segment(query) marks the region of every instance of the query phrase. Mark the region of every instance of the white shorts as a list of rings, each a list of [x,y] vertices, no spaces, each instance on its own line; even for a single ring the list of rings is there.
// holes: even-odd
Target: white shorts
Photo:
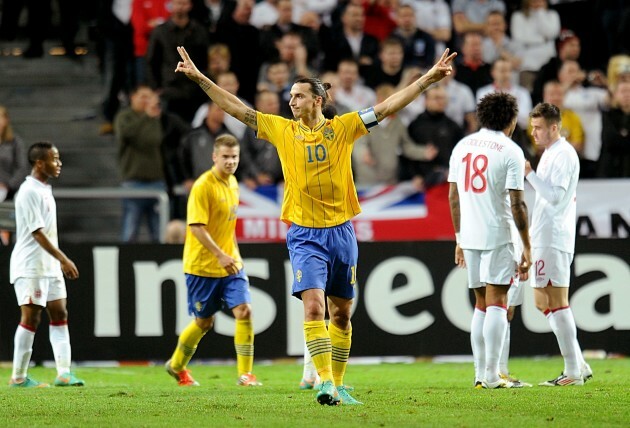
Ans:
[[[508,291],[508,304],[507,302],[508,307],[513,306],[518,306],[522,305],[524,297],[524,293],[523,291],[526,285],[529,280],[524,281],[520,281],[518,274],[516,274],[514,283],[510,287]]]
[[[67,298],[67,294],[65,282],[63,278],[50,277],[36,278],[26,278],[20,277],[15,281],[14,285],[18,306],[30,304],[46,307],[47,302]]]
[[[514,247],[512,243],[509,243],[492,250],[463,250],[464,256],[466,262],[469,288],[478,288],[483,287],[487,284],[498,285],[510,285],[514,283],[517,266],[514,255]]]
[[[549,247],[544,247],[540,248],[532,248],[532,254],[533,264],[532,269],[534,277],[530,285],[535,288],[544,288],[550,285],[554,287],[569,287],[570,279],[570,268],[573,258],[573,254],[565,252]]]

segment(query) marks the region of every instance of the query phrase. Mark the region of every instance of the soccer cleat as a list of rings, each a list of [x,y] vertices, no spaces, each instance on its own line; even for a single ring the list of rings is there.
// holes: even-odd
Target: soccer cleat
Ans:
[[[245,373],[239,377],[238,382],[237,380],[237,385],[242,386],[262,386],[262,383],[257,381],[256,377],[254,374],[250,373]]]
[[[300,383],[298,387],[302,390],[304,390],[319,389],[321,382],[319,376],[315,376],[317,377],[309,379],[303,378],[302,379]]]
[[[476,380],[474,384],[474,388],[477,389],[483,389],[483,383],[480,381]]]
[[[46,383],[42,383],[30,378],[26,377],[20,382],[18,382],[13,379],[10,380],[9,385],[10,387],[31,388],[46,388],[50,385]]]
[[[62,387],[67,386],[84,386],[85,382],[81,379],[76,378],[73,373],[68,372],[61,375],[57,376],[54,382],[54,386],[58,386]]]
[[[562,374],[555,379],[539,383],[539,386],[548,386],[552,387],[557,386],[580,386],[584,385],[584,381],[581,377],[576,379],[570,378],[563,374]]]
[[[482,388],[485,389],[496,389],[513,388],[513,383],[504,379],[500,377],[499,378],[498,380],[494,382],[482,381]]]
[[[342,386],[337,387],[337,389],[341,403],[339,404],[346,405],[362,405],[363,403],[357,400],[350,395],[349,391],[345,386],[341,385]]]
[[[587,363],[586,362],[582,368],[581,373],[584,383],[585,383],[593,378],[593,372],[589,364]]]
[[[170,359],[165,363],[165,368],[168,374],[177,380],[179,386],[184,386],[188,387],[199,386],[199,383],[192,378],[190,370],[183,370],[179,372],[174,371],[170,364],[171,360]]]
[[[320,391],[317,393],[316,398],[319,404],[332,406],[340,404],[340,398],[339,394],[332,381],[326,381],[321,384]]]
[[[508,374],[500,374],[501,378],[512,383],[512,388],[517,388],[532,387],[532,384],[525,382],[523,382],[518,379],[513,377]]]

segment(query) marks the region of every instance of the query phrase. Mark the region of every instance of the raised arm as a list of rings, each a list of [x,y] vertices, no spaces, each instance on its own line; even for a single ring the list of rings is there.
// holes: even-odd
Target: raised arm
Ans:
[[[429,71],[414,82],[393,94],[385,100],[374,106],[374,112],[378,121],[380,121],[386,117],[397,112],[405,107],[410,103],[432,84],[437,82],[451,74],[452,70],[451,62],[456,57],[457,53],[455,52],[449,55],[448,47],[444,52],[441,57]]]
[[[178,62],[175,72],[182,72],[190,79],[199,85],[208,96],[214,102],[224,111],[245,124],[254,130],[257,130],[257,116],[255,110],[245,105],[239,98],[220,87],[198,70],[190,58],[184,47],[176,47],[183,61]]]

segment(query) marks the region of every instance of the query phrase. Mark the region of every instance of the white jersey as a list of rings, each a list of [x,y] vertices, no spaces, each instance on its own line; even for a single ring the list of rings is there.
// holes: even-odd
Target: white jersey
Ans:
[[[542,196],[540,191],[536,190],[536,195],[530,228],[530,233],[533,247],[539,248],[544,247],[551,247],[567,253],[574,253],[576,230],[576,192],[579,174],[579,158],[574,148],[562,137],[542,153],[535,175],[551,190],[555,187],[560,187],[565,191],[563,196],[557,201],[553,202],[546,199]]]
[[[483,129],[462,139],[453,150],[450,160],[448,180],[457,184],[460,206],[460,245],[462,249],[491,250],[511,242],[510,223],[512,219],[509,196],[509,190],[524,190],[524,171],[525,159],[522,149],[502,132]]]
[[[15,200],[16,226],[16,242],[10,259],[10,282],[15,283],[16,279],[21,277],[26,278],[51,277],[63,278],[60,262],[51,255],[34,240],[32,233],[40,228],[54,246],[58,248],[56,205],[52,192],[51,186],[40,181],[31,176],[27,176],[16,195]]]

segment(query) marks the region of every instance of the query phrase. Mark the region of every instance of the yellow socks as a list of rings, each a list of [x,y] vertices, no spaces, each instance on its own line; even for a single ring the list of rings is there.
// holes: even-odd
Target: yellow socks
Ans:
[[[235,329],[234,342],[237,358],[237,368],[239,377],[243,374],[252,372],[254,355],[254,335],[252,321],[251,319],[237,319]]]
[[[175,372],[179,372],[185,369],[195,352],[200,341],[206,333],[198,326],[194,320],[184,329],[184,330],[179,337],[177,346],[171,358],[171,366]]]
[[[349,356],[351,345],[352,328],[351,327],[347,330],[342,330],[337,327],[330,321],[328,328],[332,349],[332,372],[335,384],[335,386],[339,386],[343,385],[343,380],[345,373]]]
[[[333,381],[333,377],[331,359],[332,352],[331,347],[331,340],[324,320],[320,321],[312,321],[304,322],[304,335],[306,343],[308,349],[314,364],[318,372],[322,382],[327,381]]]

